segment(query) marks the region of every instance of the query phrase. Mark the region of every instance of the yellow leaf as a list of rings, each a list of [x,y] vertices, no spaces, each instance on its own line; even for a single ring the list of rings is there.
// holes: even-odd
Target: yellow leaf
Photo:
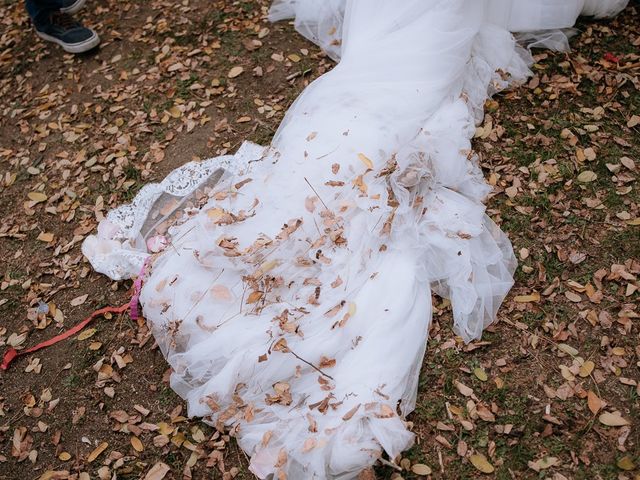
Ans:
[[[474,374],[479,380],[483,382],[487,381],[488,377],[487,374],[483,368],[478,367],[473,370]]]
[[[584,378],[589,376],[593,371],[595,366],[594,362],[590,360],[587,360],[580,366],[579,371],[579,375]]]
[[[484,455],[479,454],[471,455],[470,460],[474,467],[480,471],[484,473],[493,473],[495,469],[488,461]]]
[[[174,427],[171,426],[165,422],[161,422],[156,425],[159,427],[159,432],[163,435],[169,435],[174,431]]]
[[[373,162],[365,155],[359,152],[358,157],[363,163],[366,166],[368,170],[373,170]]]
[[[97,459],[100,454],[108,447],[108,443],[107,442],[103,442],[91,452],[87,458],[87,462],[90,463]]]
[[[67,461],[71,459],[71,455],[68,452],[64,451],[66,452],[61,452],[58,457],[61,461]]]
[[[169,109],[168,112],[173,118],[180,118],[182,115],[182,111],[175,105]]]
[[[47,200],[47,195],[41,192],[29,192],[28,194],[28,198],[33,201],[37,203],[43,202]]]
[[[626,455],[618,460],[617,462],[617,466],[621,469],[626,471],[630,471],[635,469],[635,465],[630,457],[631,456]]]
[[[300,61],[301,59],[301,57],[299,55],[295,54],[292,54],[288,55],[288,57],[292,62],[296,63]]]
[[[533,292],[532,294],[528,295],[524,295],[516,296],[514,299],[515,302],[520,303],[526,303],[539,302],[541,298],[539,293],[537,292]]]
[[[78,335],[77,340],[81,341],[85,340],[93,336],[96,332],[96,328],[90,328],[85,330],[84,330]]]
[[[101,348],[102,344],[101,342],[93,342],[89,345],[89,349],[93,351],[97,350]]]
[[[132,436],[130,439],[130,442],[135,451],[140,452],[144,451],[144,447],[140,439],[136,436]]]
[[[610,412],[605,412],[600,415],[598,419],[602,424],[607,426],[618,427],[625,426],[630,424],[630,422],[622,417],[619,412],[609,413]]]

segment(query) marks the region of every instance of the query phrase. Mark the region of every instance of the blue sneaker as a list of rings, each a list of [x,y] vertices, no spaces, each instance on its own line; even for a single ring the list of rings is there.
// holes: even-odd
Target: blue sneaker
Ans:
[[[73,53],[82,53],[90,50],[96,47],[100,42],[99,36],[94,30],[85,27],[74,19],[67,13],[54,12],[50,14],[50,20],[47,24],[39,25],[36,29],[37,35],[43,39],[49,41],[56,43],[61,46],[66,52]]]
[[[87,0],[62,0],[62,7],[60,8],[60,12],[70,14],[74,14],[78,12],[85,4]]]

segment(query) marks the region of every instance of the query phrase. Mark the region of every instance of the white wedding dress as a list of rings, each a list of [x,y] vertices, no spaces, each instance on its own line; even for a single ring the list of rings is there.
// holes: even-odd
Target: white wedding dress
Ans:
[[[159,184],[145,187],[132,204],[113,211],[82,247],[95,269],[115,279],[131,278],[144,271],[140,303],[156,339],[173,370],[170,386],[188,402],[189,415],[231,429],[251,459],[250,469],[260,478],[353,478],[385,452],[392,458],[413,444],[403,418],[413,410],[431,316],[431,291],[451,300],[455,331],[466,341],[479,338],[510,288],[516,263],[509,241],[486,215],[483,200],[489,191],[470,144],[488,96],[529,75],[530,55],[515,43],[512,31],[527,32],[528,38],[549,45],[562,46],[562,29],[571,27],[580,13],[599,16],[616,14],[627,0],[282,0],[273,5],[271,19],[294,18],[297,29],[340,61],[334,69],[309,86],[290,109],[269,148],[247,143],[234,155],[184,165]]]

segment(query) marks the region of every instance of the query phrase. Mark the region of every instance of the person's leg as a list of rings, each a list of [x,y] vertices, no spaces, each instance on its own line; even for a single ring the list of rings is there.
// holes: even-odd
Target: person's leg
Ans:
[[[25,0],[26,9],[35,25],[37,22],[48,21],[48,15],[50,12],[59,11],[63,13],[73,14],[79,11],[85,4],[87,0]]]
[[[98,45],[100,40],[97,34],[94,30],[86,28],[72,18],[69,14],[77,11],[84,6],[86,0],[25,0],[25,6],[32,20],[38,36],[45,40],[59,44],[66,51],[72,53],[80,53],[90,50]]]
[[[62,6],[62,0],[26,0],[24,5],[37,30],[39,26],[43,26],[49,22],[50,13],[59,11]]]

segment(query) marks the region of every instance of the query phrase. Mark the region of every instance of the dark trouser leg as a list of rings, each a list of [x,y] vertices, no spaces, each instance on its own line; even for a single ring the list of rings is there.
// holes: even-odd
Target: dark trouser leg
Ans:
[[[25,0],[26,9],[33,22],[36,29],[49,22],[49,16],[51,12],[59,10],[62,6],[61,0]]]

